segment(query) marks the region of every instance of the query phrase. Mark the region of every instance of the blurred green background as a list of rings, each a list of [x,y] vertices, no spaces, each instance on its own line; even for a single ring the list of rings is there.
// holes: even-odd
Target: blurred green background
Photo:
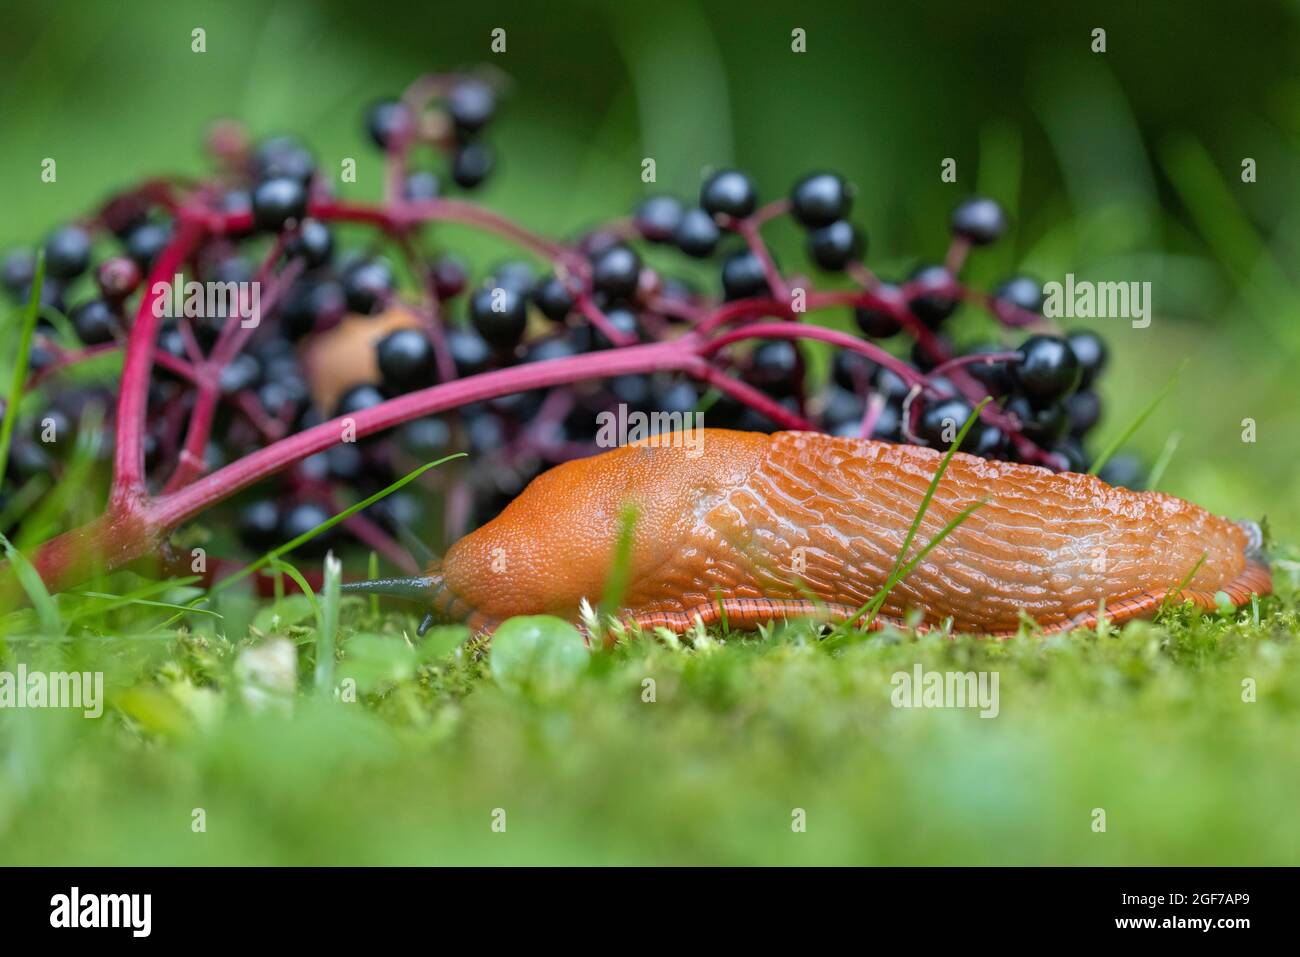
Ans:
[[[346,195],[378,196],[381,159],[362,137],[362,108],[423,72],[493,63],[513,84],[491,136],[503,159],[481,200],[540,231],[562,235],[627,212],[649,188],[639,180],[642,157],[656,158],[660,189],[691,195],[707,167],[733,163],[752,171],[769,199],[810,168],[839,169],[859,186],[855,217],[870,234],[869,263],[887,277],[944,252],[948,210],[969,191],[988,191],[1015,213],[1008,240],[973,257],[967,277],[984,286],[1021,267],[1039,276],[1152,282],[1156,318],[1141,331],[1118,319],[1093,323],[1113,347],[1099,447],[1125,427],[1186,357],[1182,378],[1133,441],[1150,461],[1182,434],[1160,487],[1230,516],[1268,517],[1283,543],[1300,538],[1293,463],[1300,429],[1300,174],[1300,7],[1294,4],[1095,4],[825,3],[778,12],[744,2],[462,4],[131,1],[0,5],[0,249],[32,242],[118,187],[157,172],[202,172],[201,136],[215,117],[239,117],[254,133],[301,132],[327,169],[355,156],[361,179]],[[368,709],[301,703],[295,721],[242,713],[231,672],[235,648],[208,628],[181,643],[81,641],[39,650],[38,660],[105,669],[118,714],[100,723],[31,712],[0,715],[0,860],[19,862],[479,862],[1294,863],[1300,843],[1294,812],[1299,675],[1293,597],[1260,628],[1216,619],[1166,630],[1138,624],[1118,640],[867,642],[834,659],[799,637],[674,653],[650,644],[595,657],[563,703],[511,698],[467,658],[418,663],[400,636],[413,622],[348,604],[343,667],[370,668]],[[890,673],[921,660],[927,668],[1002,669],[1002,718],[887,708]],[[301,686],[309,684],[312,631],[302,604],[258,610],[258,634],[287,635],[299,648]],[[786,267],[805,269],[796,232],[777,226],[770,235]],[[483,265],[505,249],[450,230],[446,240]],[[512,840],[490,834],[488,813],[509,806]],[[189,814],[198,805],[210,812],[208,839],[193,837]],[[790,807],[809,809],[807,840],[789,833]],[[659,677],[662,705],[640,703],[643,676]],[[1108,837],[1088,828],[1094,806],[1112,814]],[[1259,681],[1259,704],[1240,701],[1243,676]],[[489,53],[489,31],[507,29],[507,53]],[[44,157],[58,160],[58,183],[39,182]],[[957,159],[958,183],[940,182],[942,158]],[[1258,162],[1258,183],[1240,182],[1244,157]],[[1088,50],[1095,27],[1107,30],[1107,53]],[[207,53],[190,52],[193,28],[207,30]],[[807,31],[807,53],[790,52],[793,28]],[[1256,420],[1258,442],[1241,442],[1244,418]],[[1294,561],[1278,586],[1294,592]]]
[[[295,130],[314,143],[326,170],[348,155],[360,165],[350,196],[378,196],[381,158],[363,139],[360,116],[368,100],[396,93],[419,72],[491,63],[510,77],[513,87],[493,134],[503,163],[481,198],[540,231],[561,234],[623,214],[650,188],[692,195],[705,168],[733,162],[753,171],[766,197],[782,194],[798,174],[819,166],[841,170],[859,186],[855,218],[869,230],[871,264],[887,277],[944,251],[948,210],[971,190],[988,191],[1014,211],[1016,227],[1009,240],[975,257],[967,277],[989,285],[1021,264],[1044,281],[1064,277],[1151,281],[1156,318],[1141,331],[1120,320],[1092,321],[1113,345],[1114,366],[1102,385],[1109,409],[1096,446],[1127,425],[1185,356],[1191,360],[1175,391],[1134,440],[1151,463],[1174,431],[1183,435],[1161,486],[1224,514],[1269,518],[1282,539],[1300,536],[1300,497],[1292,493],[1292,457],[1300,431],[1298,244],[1300,240],[1300,71],[1300,9],[1294,4],[1091,4],[1087,10],[1053,5],[939,2],[918,6],[848,2],[770,10],[742,2],[435,4],[223,0],[219,2],[0,4],[1,248],[38,239],[52,226],[147,173],[202,171],[201,136],[214,117],[237,116],[256,134]],[[776,227],[771,237],[787,267],[805,268],[795,231]],[[452,232],[450,244],[495,257],[491,242]],[[645,155],[657,159],[658,184],[647,188],[638,175]],[[56,185],[38,180],[44,156],[59,161]],[[957,160],[958,183],[939,181],[942,158]],[[1240,182],[1244,157],[1257,161],[1258,183]],[[191,53],[191,30],[206,29],[207,53]],[[1106,29],[1107,53],[1091,53],[1091,30]],[[791,53],[791,29],[806,30],[807,53]],[[489,34],[504,27],[507,52],[490,53]],[[1240,441],[1244,418],[1257,420],[1257,443]]]

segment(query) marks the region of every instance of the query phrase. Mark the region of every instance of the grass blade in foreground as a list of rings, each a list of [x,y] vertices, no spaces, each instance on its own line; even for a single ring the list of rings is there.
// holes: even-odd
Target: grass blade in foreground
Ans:
[[[1097,458],[1093,463],[1087,474],[1096,475],[1120,447],[1127,442],[1171,391],[1189,360],[1184,358],[1163,387],[1149,402],[1122,433],[1114,439]]]
[[[39,574],[27,558],[13,546],[7,537],[0,535],[0,545],[14,570],[17,578],[32,604],[36,612],[43,633],[46,637],[55,638],[61,637],[65,630],[57,605],[45,586]]]
[[[857,630],[867,631],[892,590],[915,566],[926,554],[983,503],[978,503],[963,511],[951,522],[904,568],[906,557],[937,489],[953,457],[990,398],[986,397],[973,410],[961,428],[943,457],[923,497],[896,559],[891,573],[882,589],[853,615],[839,623],[822,644],[834,648],[844,640],[851,623],[866,615],[870,616]]]

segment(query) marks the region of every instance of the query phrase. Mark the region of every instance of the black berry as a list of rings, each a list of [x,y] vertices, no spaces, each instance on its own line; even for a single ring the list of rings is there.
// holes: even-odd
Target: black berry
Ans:
[[[89,267],[91,252],[91,239],[86,230],[78,226],[71,225],[60,228],[50,235],[45,246],[45,262],[47,274],[57,279],[72,279],[82,274]]]
[[[383,259],[368,259],[356,264],[346,271],[343,277],[343,288],[348,310],[365,315],[373,314],[381,309],[392,294],[395,284],[391,268]]]
[[[461,147],[453,159],[452,175],[455,182],[463,188],[472,189],[480,185],[491,173],[495,164],[495,155],[487,144],[479,142],[472,142]]]
[[[683,253],[695,258],[706,258],[712,255],[716,248],[720,238],[720,230],[710,214],[703,209],[693,208],[684,213],[673,235],[673,240]]]
[[[631,299],[636,292],[641,266],[640,258],[629,246],[617,245],[606,251],[593,263],[592,280],[594,288],[612,299]]]
[[[75,308],[71,318],[78,337],[85,345],[96,345],[113,341],[118,325],[118,318],[111,306],[102,299],[97,298],[88,301]]]
[[[794,219],[806,228],[820,228],[847,217],[851,208],[852,196],[844,180],[835,173],[823,172],[808,175],[795,184],[791,192],[791,211]]]
[[[567,285],[559,276],[550,275],[538,283],[533,290],[532,297],[539,310],[550,320],[558,322],[563,321],[574,307],[574,298]]]
[[[724,261],[722,271],[722,281],[725,297],[728,301],[770,295],[770,290],[762,264],[758,257],[748,249],[743,249],[732,254]]]
[[[280,232],[288,223],[299,221],[305,216],[307,201],[306,189],[301,181],[287,177],[279,177],[264,181],[255,188],[253,194],[253,207],[254,223],[257,229],[268,232]]]
[[[486,342],[499,349],[511,349],[519,343],[527,323],[527,310],[525,296],[510,286],[499,285],[482,287],[471,296],[469,313],[472,324]]]
[[[298,234],[288,245],[288,255],[301,257],[308,268],[315,268],[326,264],[332,259],[334,247],[332,231],[326,224],[314,219],[308,218],[302,221]]]
[[[957,306],[957,300],[940,292],[952,283],[953,277],[943,265],[921,265],[911,275],[907,285],[908,303],[914,314],[933,329],[954,313]]]
[[[808,234],[807,243],[809,257],[822,269],[833,272],[842,270],[851,262],[861,258],[865,250],[865,238],[861,231],[845,220],[838,220],[826,226],[813,230]]]
[[[409,107],[399,100],[380,100],[370,106],[366,115],[366,128],[372,140],[383,150],[406,140],[412,133],[414,126],[414,117]]]
[[[684,214],[682,203],[674,197],[662,195],[648,198],[639,205],[634,215],[634,224],[639,234],[645,239],[654,243],[671,242]]]
[[[1108,351],[1104,340],[1093,331],[1080,330],[1069,333],[1067,342],[1077,358],[1082,369],[1081,387],[1085,388],[1094,382],[1105,367],[1108,357]]]
[[[400,329],[391,333],[378,342],[376,348],[378,363],[385,386],[394,392],[406,392],[432,384],[434,369],[434,354],[428,338],[420,329]]]
[[[487,84],[477,80],[465,80],[457,85],[451,92],[447,100],[447,108],[458,130],[464,134],[476,133],[489,123],[496,110],[496,96]]]
[[[951,220],[951,228],[954,234],[967,240],[973,245],[980,246],[994,242],[1004,234],[1007,224],[1005,214],[1000,205],[994,200],[983,197],[973,197],[964,201],[954,210]]]
[[[752,214],[756,204],[756,189],[751,179],[743,172],[728,169],[717,172],[708,178],[703,185],[700,194],[700,206],[707,212],[714,215],[722,214],[735,218],[742,218]]]
[[[1011,365],[1011,374],[1016,385],[1024,394],[1037,402],[1049,402],[1066,396],[1078,386],[1082,375],[1082,370],[1078,359],[1066,340],[1050,336],[1036,335],[1030,337],[1019,347],[1020,361]]]

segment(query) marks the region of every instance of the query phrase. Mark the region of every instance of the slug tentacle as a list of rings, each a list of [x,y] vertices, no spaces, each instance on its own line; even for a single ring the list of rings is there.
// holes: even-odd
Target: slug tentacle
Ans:
[[[554,614],[576,621],[581,600],[601,597],[615,555],[624,505],[633,503],[637,511],[621,618],[683,632],[699,618],[749,628],[773,619],[811,615],[839,621],[855,613],[885,585],[942,457],[936,450],[810,433],[762,434],[705,429],[702,442],[640,443],[556,467],[538,478],[494,520],[456,543],[430,572],[429,610],[487,631],[512,614]],[[1182,597],[1210,609],[1221,590],[1237,605],[1272,590],[1269,571],[1257,555],[1260,538],[1239,525],[1169,495],[1111,487],[1094,477],[956,454],[941,480],[911,546],[911,558],[969,505],[985,503],[941,541],[889,594],[877,623],[901,623],[916,612],[924,630],[951,619],[954,632],[1014,635],[1026,613],[1048,631],[1095,625],[1100,610],[1112,623],[1154,613],[1182,584]]]

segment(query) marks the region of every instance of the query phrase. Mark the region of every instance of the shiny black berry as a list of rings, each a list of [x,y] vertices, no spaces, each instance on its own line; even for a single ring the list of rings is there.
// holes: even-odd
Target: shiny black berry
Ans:
[[[125,240],[125,251],[143,272],[148,272],[171,238],[171,229],[167,224],[156,222],[145,222],[131,230]]]
[[[485,339],[472,329],[457,327],[448,330],[447,339],[449,349],[459,377],[463,377],[475,374],[489,368],[492,358],[491,348]]]
[[[1004,302],[1032,313],[1040,313],[1043,303],[1043,292],[1041,282],[1031,277],[1019,274],[1002,282],[992,291],[997,302]]]
[[[89,267],[91,252],[91,239],[89,233],[80,226],[70,225],[56,230],[47,240],[45,247],[45,263],[47,275],[57,279],[72,279],[82,274]]]
[[[1078,386],[1082,375],[1082,370],[1078,359],[1068,343],[1064,339],[1043,335],[1034,335],[1025,340],[1018,349],[1020,361],[1011,365],[1011,374],[1016,385],[1024,394],[1039,403],[1051,401],[1065,397]]]
[[[444,420],[434,417],[423,417],[409,422],[400,428],[398,439],[399,444],[412,456],[426,460],[431,460],[449,451],[452,431]]]
[[[520,291],[505,285],[480,287],[471,297],[469,311],[471,323],[486,342],[499,349],[511,349],[519,343],[527,323],[527,305],[525,297]]]
[[[770,340],[760,343],[754,350],[746,376],[747,380],[772,395],[781,396],[789,395],[795,390],[801,366],[800,354],[796,345],[789,340]]]
[[[1077,358],[1082,369],[1081,388],[1085,388],[1093,383],[1104,369],[1108,358],[1108,351],[1104,340],[1094,332],[1086,329],[1068,333],[1067,342]]]
[[[311,152],[293,136],[276,136],[262,142],[255,150],[253,158],[253,170],[256,179],[263,180],[285,177],[295,179],[305,185],[315,173],[316,164]]]
[[[845,181],[835,173],[823,172],[808,175],[795,184],[791,192],[791,211],[794,219],[806,228],[820,228],[847,217],[852,205],[852,195]]]
[[[823,270],[835,272],[843,270],[849,263],[860,259],[865,252],[865,235],[848,221],[838,220],[826,226],[810,231],[807,238],[808,256]]]
[[[317,268],[329,262],[333,255],[334,247],[332,231],[326,224],[315,219],[308,218],[303,220],[296,236],[288,245],[287,251],[290,256],[301,257],[308,268]]]
[[[372,140],[382,149],[404,142],[414,130],[414,119],[411,109],[404,103],[399,100],[380,100],[370,106],[366,115],[366,128]]]
[[[592,279],[594,289],[613,299],[627,300],[632,298],[636,292],[641,266],[640,259],[636,252],[626,245],[617,245],[606,251],[593,262]]]
[[[1004,211],[996,201],[985,197],[973,197],[964,201],[954,210],[951,220],[951,229],[955,235],[965,239],[975,246],[986,245],[995,241],[1005,233],[1007,223]]]
[[[748,249],[742,249],[728,256],[722,266],[722,282],[725,298],[729,301],[770,295],[770,290],[762,264],[758,257]]]
[[[574,298],[567,285],[560,277],[552,274],[539,282],[533,289],[532,297],[539,310],[551,321],[562,322],[574,308]]]
[[[403,183],[403,197],[408,201],[415,202],[436,199],[441,193],[441,183],[438,176],[430,170],[417,170],[407,174]]]
[[[660,195],[651,197],[645,200],[638,206],[634,215],[634,224],[639,234],[645,239],[654,243],[671,242],[684,214],[683,204],[673,196]]]
[[[984,386],[987,393],[995,397],[1005,394],[1012,386],[1008,363],[1004,360],[976,362],[966,366],[966,371]],[[969,350],[968,355],[1003,353],[1010,351],[1006,347],[996,344],[981,344]]]
[[[757,196],[755,187],[749,176],[740,171],[728,169],[717,172],[708,178],[702,186],[700,196],[700,206],[707,212],[714,215],[722,214],[735,218],[742,218],[751,214],[755,208]]]
[[[639,327],[635,313],[629,309],[620,307],[604,311],[606,317],[614,328],[627,335],[639,339]],[[613,344],[601,331],[591,326],[591,348],[596,349],[612,348]]]
[[[279,508],[273,500],[263,499],[250,503],[241,510],[238,521],[238,533],[241,540],[249,549],[259,552],[269,551],[280,544],[281,513]]]
[[[83,303],[74,310],[71,318],[78,337],[85,345],[96,345],[113,341],[119,325],[117,316],[111,306],[102,299],[96,298]]]
[[[34,254],[30,250],[18,249],[7,254],[0,269],[0,282],[8,292],[15,296],[19,296],[30,284],[34,278],[36,259]]]
[[[973,408],[964,400],[956,397],[927,402],[920,416],[917,433],[932,447],[947,449],[955,440],[959,432],[971,414]],[[972,425],[972,430],[968,433],[963,447],[972,446],[976,428]]]
[[[487,84],[477,80],[465,80],[458,84],[450,93],[447,100],[447,108],[457,129],[463,134],[471,134],[479,131],[490,122],[496,110],[496,96]]]
[[[495,165],[495,156],[492,150],[486,143],[472,142],[460,147],[453,160],[452,173],[454,181],[463,188],[472,189],[480,185],[491,173]]]
[[[392,270],[383,259],[368,259],[355,264],[345,272],[342,282],[348,310],[368,316],[381,310],[393,293],[395,283]]]
[[[952,283],[953,277],[943,265],[934,264],[920,266],[911,274],[907,286],[909,305],[915,315],[930,327],[936,327],[955,312],[957,300],[941,292]]]
[[[260,182],[253,192],[253,209],[254,223],[257,229],[268,232],[280,232],[288,223],[300,221],[305,215],[307,203],[306,189],[301,181],[288,177],[279,177]]]
[[[376,347],[377,358],[384,385],[393,393],[403,393],[432,384],[434,369],[434,353],[428,337],[419,329],[398,329],[380,340]]]
[[[282,332],[293,341],[310,333],[325,331],[340,321],[346,313],[348,306],[343,287],[338,281],[331,279],[319,280],[303,279],[295,283],[287,295],[281,313]]]
[[[856,394],[861,394],[871,386],[876,367],[872,361],[860,353],[849,349],[843,349],[836,352],[832,360],[831,370],[832,380],[841,387]]]
[[[1100,420],[1102,408],[1099,396],[1092,389],[1083,388],[1068,397],[1066,403],[1070,421],[1070,431],[1073,436],[1082,437],[1096,426]]]
[[[1060,402],[1052,402],[1041,406],[1036,405],[1023,395],[1016,395],[1007,400],[1005,409],[1020,421],[1024,435],[1040,446],[1050,447],[1066,435],[1069,428],[1069,415],[1064,404]]]
[[[707,258],[714,253],[720,238],[720,230],[711,215],[703,209],[693,208],[684,213],[673,235],[673,240],[682,252],[694,258]]]
[[[378,387],[369,383],[361,383],[347,390],[340,398],[336,406],[335,417],[352,415],[378,405],[385,401],[385,397]]]
[[[854,309],[855,321],[864,335],[871,338],[886,338],[900,332],[901,326],[898,320],[890,310],[872,305],[864,305]],[[884,286],[879,291],[890,295],[893,300],[894,287]]]

